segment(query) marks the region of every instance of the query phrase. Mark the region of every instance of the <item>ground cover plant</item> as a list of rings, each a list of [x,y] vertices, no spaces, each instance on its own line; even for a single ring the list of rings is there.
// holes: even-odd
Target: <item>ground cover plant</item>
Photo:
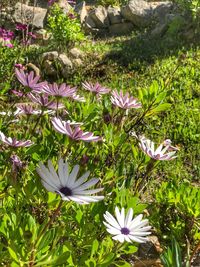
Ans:
[[[59,76],[51,80],[41,68],[40,75],[31,69],[29,63],[33,62],[40,68],[40,55],[50,47],[55,46],[56,34],[49,46],[36,49],[16,38],[7,31],[11,46],[4,42],[0,45],[0,150],[0,253],[2,266],[125,266],[148,266],[149,255],[141,257],[140,251],[152,236],[157,236],[159,243],[155,257],[160,258],[164,266],[191,266],[199,252],[200,228],[199,154],[200,148],[199,141],[200,51],[198,46],[167,45],[155,40],[156,45],[149,46],[148,40],[139,39],[137,35],[103,40],[93,40],[85,37],[81,43],[76,43],[87,55],[86,64],[66,79]],[[57,33],[53,18],[59,12],[51,16],[51,32]],[[69,40],[63,36],[58,42],[61,50],[63,37],[66,46]]]

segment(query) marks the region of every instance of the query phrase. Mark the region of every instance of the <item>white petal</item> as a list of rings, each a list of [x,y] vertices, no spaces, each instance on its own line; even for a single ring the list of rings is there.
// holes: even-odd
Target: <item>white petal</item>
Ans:
[[[65,179],[64,166],[64,164],[63,159],[60,159],[58,165],[58,172],[61,184],[64,188],[65,185],[65,181],[66,183]]]
[[[106,212],[104,215],[105,220],[111,225],[116,228],[118,229],[122,229],[121,228],[116,219],[107,211]]]
[[[96,188],[98,189],[85,190],[73,189],[73,193],[77,195],[86,195],[91,194],[89,195],[97,193],[103,190],[103,188]]]
[[[139,232],[132,231],[134,232],[130,232],[130,236],[131,235],[139,237],[144,237],[151,234],[151,232],[143,232],[137,231]]]
[[[99,180],[100,179],[94,178],[91,179],[85,183],[79,186],[80,187],[75,187],[75,189],[73,184],[73,189],[82,190],[84,190],[96,184]]]
[[[80,177],[80,178],[75,181],[74,185],[74,189],[80,185],[84,183],[82,182],[85,182],[89,176],[90,175],[90,171],[87,171],[87,172]]]
[[[129,235],[124,235],[125,241],[130,242],[132,242],[129,237]]]
[[[55,187],[58,188],[60,187],[60,184],[58,180],[55,180],[55,179],[45,166],[40,162],[39,165],[40,166],[36,168],[36,170],[39,175],[43,180],[49,184],[50,184]]]
[[[113,235],[117,235],[121,234],[120,230],[119,230],[115,228],[109,228],[105,229],[108,230],[106,231]]]
[[[132,220],[133,216],[133,210],[131,207],[128,211],[128,212],[125,219],[125,227],[129,228],[129,225]]]
[[[140,243],[144,243],[149,240],[147,239],[149,238],[140,237],[136,237],[129,234],[129,238],[134,241]]]
[[[47,191],[54,192],[58,189],[56,188],[51,185],[47,183],[43,180],[41,181],[43,185],[47,190]]]
[[[117,240],[122,243],[124,242],[124,235],[121,234],[113,237],[111,237],[115,240]]]
[[[58,176],[55,170],[51,161],[52,160],[48,160],[48,166],[49,170],[54,178],[60,181]]]
[[[124,207],[122,210],[122,214],[120,214],[120,212],[117,206],[115,209],[115,214],[118,222],[121,228],[125,227],[124,226],[124,209],[123,211]]]
[[[77,177],[79,169],[79,165],[75,165],[70,175],[69,176],[68,182],[67,185],[69,187],[74,187],[74,183]]]

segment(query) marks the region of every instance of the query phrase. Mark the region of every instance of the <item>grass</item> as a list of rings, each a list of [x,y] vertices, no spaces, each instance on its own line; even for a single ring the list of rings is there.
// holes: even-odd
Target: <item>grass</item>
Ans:
[[[4,266],[23,266],[27,261],[31,267],[31,260],[35,239],[42,227],[46,225],[49,217],[54,213],[59,201],[58,196],[43,189],[35,170],[37,162],[52,159],[55,167],[58,157],[65,155],[72,166],[77,163],[81,164],[81,172],[89,169],[94,177],[99,177],[104,188],[106,197],[104,201],[84,207],[73,204],[68,204],[62,207],[60,215],[43,237],[36,249],[34,257],[36,266],[47,266],[52,259],[52,266],[100,266],[130,266],[131,254],[137,250],[137,244],[125,246],[116,251],[114,242],[106,233],[102,223],[104,210],[113,211],[115,206],[133,208],[136,215],[148,209],[150,223],[153,227],[153,234],[158,236],[163,249],[171,244],[170,240],[174,235],[179,245],[185,260],[189,248],[189,257],[197,246],[199,237],[200,215],[198,211],[200,197],[198,192],[200,172],[199,161],[200,115],[200,47],[177,43],[168,45],[165,40],[150,40],[134,34],[133,36],[111,38],[103,40],[87,40],[79,46],[85,53],[84,67],[80,68],[65,80],[60,76],[56,82],[64,82],[78,86],[79,92],[86,97],[86,104],[74,103],[64,100],[65,106],[70,115],[59,114],[64,119],[71,119],[84,122],[84,129],[104,137],[104,144],[88,144],[72,142],[66,137],[54,131],[51,125],[49,115],[44,115],[35,132],[31,133],[38,118],[31,117],[28,121],[25,117],[14,123],[13,118],[5,117],[0,118],[1,131],[10,136],[15,136],[19,139],[32,139],[36,144],[28,149],[11,150],[1,143],[0,167],[1,173],[0,188],[1,210],[0,236],[1,242],[0,248]],[[15,63],[33,62],[40,67],[40,55],[50,48],[46,47],[36,50],[30,48],[25,52],[19,46],[12,50],[1,47],[0,52],[3,56],[0,60],[1,111],[9,110],[15,103],[23,101],[11,95],[10,88],[23,88],[17,81],[13,73]],[[131,111],[127,117],[112,107],[108,96],[97,102],[94,97],[81,89],[81,81],[101,82],[100,83],[112,89],[123,90],[140,99],[144,107],[149,107],[154,100],[159,102],[137,123],[143,111]],[[126,132],[135,122],[137,127],[133,127],[137,134],[142,134],[159,144],[165,139],[170,139],[180,150],[176,159],[171,161],[162,161],[148,175],[147,179],[143,181],[150,162],[148,157],[140,150],[134,137],[129,136]],[[17,153],[26,167],[17,173],[17,180],[13,182],[13,174],[9,160],[11,153]],[[105,121],[107,114],[114,118],[113,123]],[[85,156],[89,157],[87,163],[82,163]],[[145,190],[139,191],[140,185],[145,185]],[[49,79],[43,72],[42,78]],[[125,119],[124,125],[121,118]]]

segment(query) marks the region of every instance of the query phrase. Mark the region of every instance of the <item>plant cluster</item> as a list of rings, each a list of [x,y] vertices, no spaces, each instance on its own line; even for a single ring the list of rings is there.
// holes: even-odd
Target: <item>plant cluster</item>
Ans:
[[[65,14],[63,11],[56,3],[54,3],[51,8],[49,17],[48,18],[48,22],[49,30],[52,36],[52,41],[57,48],[61,50],[66,49],[73,45],[74,45],[75,42],[79,42],[83,40],[84,40],[84,35],[82,31],[80,22],[77,17],[72,8],[70,8]]]

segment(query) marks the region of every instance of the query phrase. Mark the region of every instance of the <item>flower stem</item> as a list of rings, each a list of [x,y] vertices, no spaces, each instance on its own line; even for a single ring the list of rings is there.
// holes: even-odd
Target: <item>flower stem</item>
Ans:
[[[38,125],[40,120],[44,113],[44,110],[42,110],[41,113],[38,118],[36,122],[34,127],[33,128],[31,132],[31,134],[32,136],[35,131]]]
[[[33,267],[35,263],[35,257],[36,247],[41,238],[48,228],[50,227],[54,220],[57,216],[60,211],[61,208],[63,203],[63,200],[61,199],[59,204],[58,206],[52,215],[49,221],[48,222],[39,234],[35,242],[32,247],[31,252],[31,254],[29,260],[29,265],[27,266],[32,267]]]

